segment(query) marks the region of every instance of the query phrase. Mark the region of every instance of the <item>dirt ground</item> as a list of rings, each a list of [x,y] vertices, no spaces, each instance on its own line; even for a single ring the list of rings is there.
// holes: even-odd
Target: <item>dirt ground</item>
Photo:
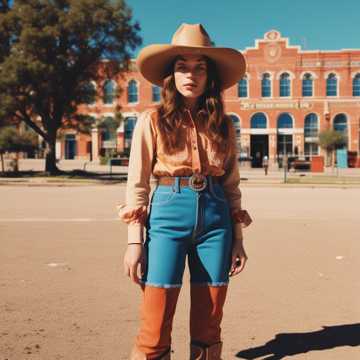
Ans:
[[[59,187],[0,186],[0,360],[40,359],[45,360],[127,360],[138,325],[140,289],[123,276],[122,258],[126,244],[126,226],[118,220],[115,205],[124,200],[124,185]],[[245,270],[231,280],[222,323],[224,346],[223,359],[295,359],[360,360],[360,286],[359,275],[360,253],[359,228],[360,188],[319,188],[251,187],[243,186],[243,203],[255,221],[245,231],[245,244],[249,259]],[[174,321],[173,338],[173,360],[188,360],[189,285],[186,271]]]

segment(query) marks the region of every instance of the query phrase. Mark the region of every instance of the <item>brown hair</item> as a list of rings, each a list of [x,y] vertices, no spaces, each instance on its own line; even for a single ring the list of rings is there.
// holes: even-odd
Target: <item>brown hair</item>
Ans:
[[[220,81],[215,63],[210,59],[204,56],[207,66],[207,81],[204,93],[198,100],[198,111],[202,110],[202,116],[198,118],[202,123],[214,145],[215,151],[220,152],[228,152],[231,146],[235,146],[232,136],[230,134],[231,119],[224,112],[224,106],[220,89]],[[185,145],[184,143],[179,143],[178,130],[181,124],[183,105],[182,95],[176,89],[174,74],[174,66],[177,59],[176,57],[169,67],[168,74],[164,79],[162,91],[162,99],[161,103],[158,107],[158,126],[160,135],[166,152],[172,154],[182,149]]]

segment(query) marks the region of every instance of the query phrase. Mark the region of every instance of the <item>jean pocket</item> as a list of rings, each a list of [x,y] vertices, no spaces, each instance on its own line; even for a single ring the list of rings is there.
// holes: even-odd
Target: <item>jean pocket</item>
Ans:
[[[165,205],[171,202],[175,197],[176,192],[172,189],[168,191],[161,190],[163,191],[155,190],[154,193],[153,193],[150,205],[154,205],[156,206],[161,205]]]
[[[219,201],[226,203],[227,201],[226,197],[225,196],[223,188],[220,186],[214,185],[209,187],[210,193],[212,196],[214,198]]]

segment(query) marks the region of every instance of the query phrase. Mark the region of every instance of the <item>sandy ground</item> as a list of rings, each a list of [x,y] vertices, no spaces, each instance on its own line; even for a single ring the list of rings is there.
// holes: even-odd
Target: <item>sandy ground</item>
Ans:
[[[55,187],[0,186],[0,360],[40,359],[45,360],[126,360],[138,326],[140,289],[123,276],[122,258],[126,242],[126,226],[117,220],[115,204],[124,200],[124,185]],[[245,270],[231,281],[223,319],[224,359],[299,359],[360,360],[360,283],[359,278],[360,248],[359,223],[360,189],[247,187],[243,186],[244,203],[255,221],[245,232],[245,244],[249,259]],[[187,269],[174,321],[173,340],[173,360],[188,359],[188,327],[189,295],[188,274]]]

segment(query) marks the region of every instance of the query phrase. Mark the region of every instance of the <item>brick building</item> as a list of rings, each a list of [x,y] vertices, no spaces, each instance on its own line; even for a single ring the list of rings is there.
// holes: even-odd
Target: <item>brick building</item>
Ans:
[[[237,128],[239,153],[244,158],[251,158],[251,166],[256,167],[260,166],[262,157],[268,154],[271,165],[276,165],[284,152],[302,157],[309,158],[314,155],[324,155],[316,142],[320,131],[331,128],[344,133],[347,137],[347,150],[356,152],[359,157],[360,147],[360,49],[350,49],[334,51],[303,50],[298,46],[289,46],[289,39],[282,37],[278,31],[272,30],[265,34],[263,39],[257,39],[254,46],[243,50],[247,63],[246,75],[237,84],[224,92],[224,99],[227,113],[231,115]],[[122,80],[106,80],[101,84],[91,84],[104,95],[95,102],[79,108],[80,112],[88,114],[101,121],[105,119],[111,120],[114,116],[116,105],[121,104],[121,113],[124,119],[116,130],[112,132],[94,126],[91,136],[78,134],[68,131],[57,145],[57,158],[91,159],[95,161],[109,149],[114,148],[119,152],[130,147],[133,128],[140,112],[149,107],[156,105],[160,99],[160,89],[147,82],[134,67]],[[118,98],[114,94],[119,84],[124,90]]]

